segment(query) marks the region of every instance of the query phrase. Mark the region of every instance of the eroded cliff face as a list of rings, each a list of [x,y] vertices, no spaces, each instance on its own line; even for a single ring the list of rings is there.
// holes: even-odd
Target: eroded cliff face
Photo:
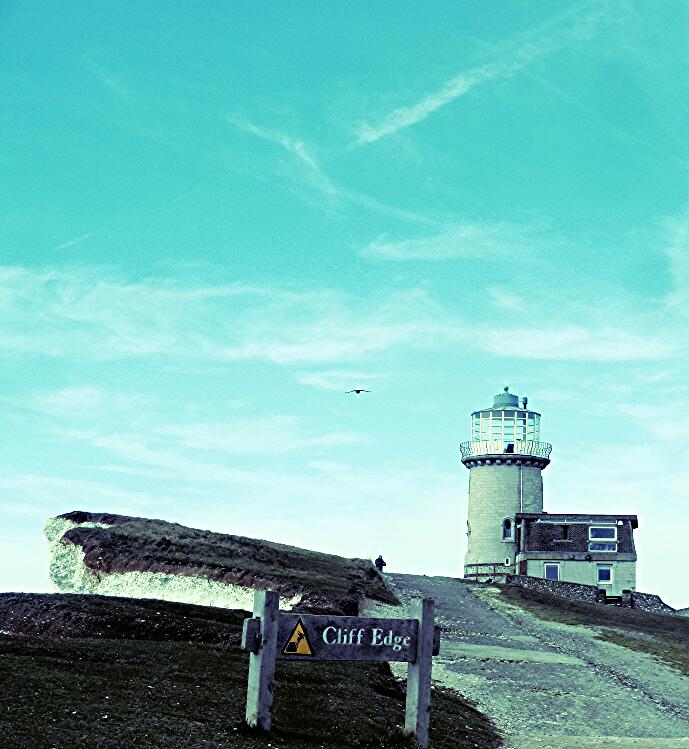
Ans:
[[[77,539],[65,538],[65,534],[74,529],[109,528],[111,524],[86,520],[79,522],[60,516],[47,519],[44,532],[49,544],[49,571],[51,583],[55,591],[65,593],[82,593],[161,600],[250,611],[253,607],[254,587],[213,580],[201,575],[149,571],[106,571],[92,568],[85,561],[86,551]],[[280,607],[284,610],[290,610],[301,601],[302,595],[280,596]]]
[[[364,597],[395,604],[396,599],[369,560],[345,558],[267,541],[191,528],[167,521],[110,514],[74,511],[48,519],[44,531],[50,547],[50,579],[56,591],[157,599],[217,607],[252,610],[255,589],[271,589],[279,592],[281,608],[357,614],[359,600]]]
[[[62,540],[65,533],[73,528],[80,527],[109,527],[105,524],[86,521],[78,523],[63,517],[51,517],[45,522],[44,533],[49,545],[49,575],[53,589],[58,592],[83,593],[95,593],[99,582],[98,578],[84,563],[84,550],[79,546]]]

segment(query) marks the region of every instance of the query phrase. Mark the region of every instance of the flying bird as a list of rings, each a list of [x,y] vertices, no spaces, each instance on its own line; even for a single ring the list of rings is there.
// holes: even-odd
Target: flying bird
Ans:
[[[349,393],[355,393],[358,395],[363,392],[372,392],[372,391],[361,388],[357,389],[355,389],[348,391],[345,392]]]

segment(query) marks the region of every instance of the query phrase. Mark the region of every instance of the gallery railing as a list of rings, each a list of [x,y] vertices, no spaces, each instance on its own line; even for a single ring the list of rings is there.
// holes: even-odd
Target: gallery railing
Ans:
[[[474,456],[484,455],[511,454],[527,455],[545,458],[549,458],[553,446],[549,443],[531,440],[519,441],[510,442],[506,440],[473,440],[464,442],[460,444],[460,450],[462,459]]]

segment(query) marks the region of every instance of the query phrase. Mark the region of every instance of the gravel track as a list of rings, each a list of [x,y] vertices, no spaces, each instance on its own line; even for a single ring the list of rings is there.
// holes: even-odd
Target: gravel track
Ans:
[[[440,655],[434,659],[434,681],[470,697],[506,737],[505,749],[574,749],[606,746],[645,749],[689,749],[689,679],[651,656],[595,639],[596,629],[541,620],[498,597],[499,589],[473,585],[451,578],[404,575],[386,575],[403,606],[393,607],[369,601],[365,610],[366,615],[405,616],[410,598],[428,595],[436,600],[436,620],[444,627]],[[400,676],[405,668],[398,664]]]

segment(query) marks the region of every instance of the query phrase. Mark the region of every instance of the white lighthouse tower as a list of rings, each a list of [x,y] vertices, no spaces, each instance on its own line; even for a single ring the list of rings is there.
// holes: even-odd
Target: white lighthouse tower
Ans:
[[[506,573],[515,573],[518,533],[515,517],[517,513],[541,513],[543,509],[543,488],[541,471],[549,464],[551,445],[540,441],[540,414],[527,408],[527,398],[514,396],[505,385],[504,391],[494,397],[493,406],[471,413],[471,440],[460,445],[462,463],[469,469],[469,488],[467,534],[467,547],[463,576],[477,580],[498,579]]]

